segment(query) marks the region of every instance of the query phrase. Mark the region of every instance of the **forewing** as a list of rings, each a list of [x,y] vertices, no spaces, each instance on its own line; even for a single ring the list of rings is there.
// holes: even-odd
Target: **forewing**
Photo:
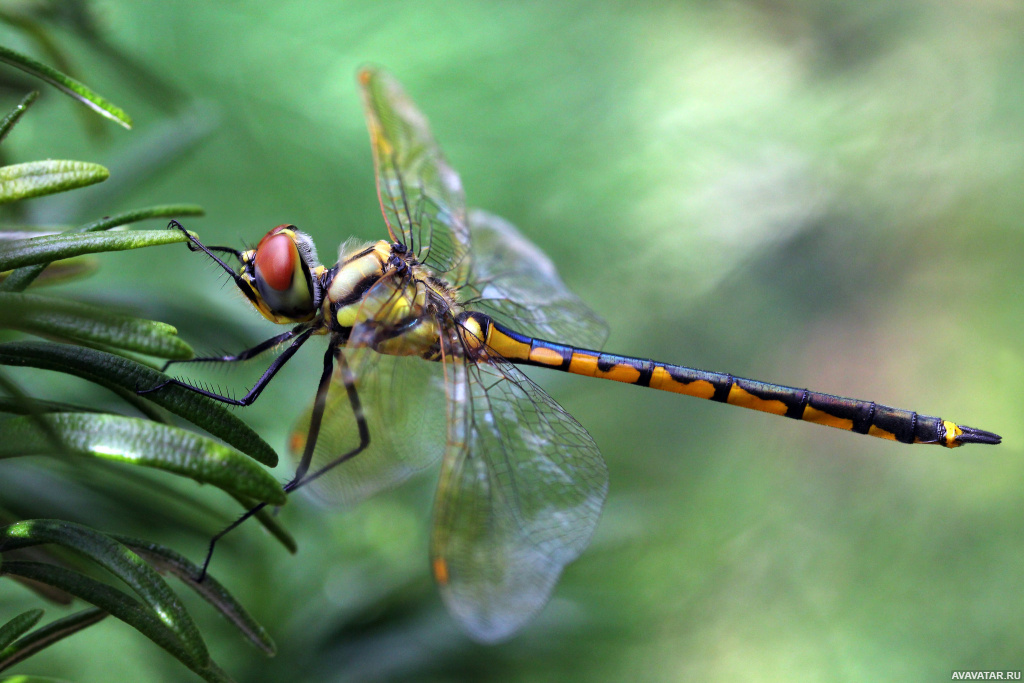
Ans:
[[[380,69],[364,69],[359,74],[374,159],[379,200],[392,240],[404,244],[422,261],[439,273],[447,272],[459,264],[468,251],[470,238],[463,191],[459,176],[449,165],[432,136],[427,121],[393,77]]]
[[[443,462],[435,508],[431,552],[433,570],[447,607],[473,637],[488,643],[510,636],[545,605],[564,566],[575,559],[588,544],[607,494],[607,470],[597,448],[585,429],[511,364],[494,358],[480,363],[457,359],[449,365],[447,377],[449,396],[449,443]]]
[[[607,339],[608,329],[603,320],[565,286],[551,260],[508,221],[482,210],[472,210],[469,217],[473,248],[470,281],[464,291],[472,293],[465,298],[467,308],[483,312],[520,333],[539,338],[599,350]]]

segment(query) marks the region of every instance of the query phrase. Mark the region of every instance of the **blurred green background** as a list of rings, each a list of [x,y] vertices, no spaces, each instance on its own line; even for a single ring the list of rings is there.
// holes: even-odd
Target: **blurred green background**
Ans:
[[[610,323],[607,349],[916,409],[1004,435],[999,448],[912,448],[686,398],[581,378],[529,373],[591,432],[609,464],[612,491],[593,545],[566,573],[547,609],[516,638],[495,648],[475,645],[457,630],[430,583],[426,550],[433,473],[351,511],[325,510],[302,498],[281,512],[302,547],[290,557],[254,524],[228,537],[212,570],[273,633],[280,654],[267,661],[195,600],[192,604],[217,660],[240,681],[948,680],[952,669],[1019,670],[1024,666],[1024,429],[1024,307],[1024,6],[1009,1],[741,0],[730,2],[295,2],[197,3],[175,0],[90,2],[105,40],[175,88],[170,97],[78,36],[57,32],[84,81],[134,115],[136,130],[89,135],[73,102],[50,91],[4,144],[8,162],[47,157],[95,160],[111,168],[111,181],[55,200],[32,200],[27,220],[83,220],[152,203],[196,202],[208,217],[186,223],[208,243],[241,245],[280,223],[294,223],[314,237],[326,262],[344,237],[385,237],[354,71],[368,61],[391,69],[420,107],[464,183],[469,202],[507,217],[556,261],[566,282]],[[171,322],[201,352],[237,350],[276,333],[207,261],[179,246],[103,255],[100,274],[65,290]],[[180,665],[123,623],[107,620],[18,668],[84,682],[193,680]],[[315,390],[321,353],[307,349],[242,416],[283,453],[287,431]],[[210,534],[237,512],[217,491],[180,487],[216,512],[195,511],[200,531],[149,530],[148,536],[199,560]],[[105,509],[86,509],[54,500],[55,511],[113,532],[133,523]],[[189,373],[241,391],[262,371],[259,365]],[[83,401],[111,401],[86,384],[49,385],[40,372],[33,389]],[[6,583],[0,591],[4,614],[34,605],[27,593]],[[45,476],[24,467],[25,489],[45,498]],[[4,43],[33,53],[33,44],[7,30]]]

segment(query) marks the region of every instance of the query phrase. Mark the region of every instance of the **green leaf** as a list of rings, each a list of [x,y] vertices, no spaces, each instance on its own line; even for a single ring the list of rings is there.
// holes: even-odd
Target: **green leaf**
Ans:
[[[116,391],[135,392],[140,389],[154,386],[166,380],[167,375],[123,357],[87,348],[53,343],[35,342],[0,342],[0,365],[33,367],[69,373]],[[264,464],[272,467],[278,464],[278,455],[264,440],[222,404],[183,387],[171,385],[141,397],[182,417]]]
[[[201,567],[169,548],[145,541],[115,535],[115,538],[136,552],[159,571],[168,572],[176,576],[213,606],[234,625],[255,645],[269,655],[275,654],[276,647],[266,630],[250,615],[220,583],[207,573],[202,582],[196,580],[201,573]]]
[[[154,230],[150,231],[125,231],[101,233],[73,234],[62,234],[19,240],[0,246],[0,270],[8,270],[34,264],[43,264],[57,260],[88,253],[126,250],[182,242],[186,240],[184,234],[176,230]]]
[[[80,82],[58,71],[27,56],[7,48],[0,46],[0,60],[12,65],[49,83],[103,116],[130,130],[132,123],[130,117],[121,109],[100,96]]]
[[[107,612],[97,608],[89,608],[52,622],[36,630],[6,647],[0,650],[0,672],[28,658],[49,646],[102,620],[108,616]]]
[[[136,554],[112,538],[86,526],[59,520],[40,519],[19,522],[0,529],[0,553],[51,542],[78,552],[106,569],[126,583],[152,611],[156,618],[176,636],[191,662],[202,667],[209,659],[209,654],[197,627],[177,596],[160,576]],[[77,595],[75,590],[67,591]]]
[[[23,634],[29,630],[37,623],[44,613],[43,609],[31,609],[17,616],[1,626],[0,627],[0,650],[6,648]]]
[[[24,114],[37,98],[39,95],[39,91],[32,91],[25,96],[14,109],[3,118],[0,122],[0,141],[3,141]]]
[[[68,234],[105,231],[117,227],[143,220],[155,218],[168,218],[180,216],[201,216],[204,212],[202,208],[196,205],[183,204],[181,205],[160,205],[124,212],[110,216],[68,230],[63,233]],[[37,264],[19,269],[10,275],[7,279],[0,283],[0,291],[23,291],[46,268],[46,264]],[[0,247],[0,255],[5,251]]]
[[[98,344],[168,359],[188,359],[195,356],[189,345],[177,336],[177,329],[164,323],[112,313],[65,298],[56,298],[33,295],[0,292],[0,328],[6,327],[49,338],[60,339],[82,344]]]
[[[65,679],[59,679],[48,677],[29,675],[20,674],[7,677],[0,678],[0,683],[70,683]]]
[[[0,395],[0,413],[23,415],[37,415],[41,413],[80,412],[101,412],[95,409],[76,404],[71,404],[54,401],[43,400],[26,397],[22,398],[18,397]]]
[[[89,162],[49,159],[0,167],[0,204],[28,198],[51,194],[82,187],[106,180],[109,176],[109,171],[101,165]]]
[[[107,612],[131,626],[211,683],[221,683],[231,680],[208,658],[204,664],[197,663],[174,632],[158,619],[156,615],[143,604],[122,591],[68,569],[43,563],[19,561],[11,561],[0,564],[0,573],[21,577],[53,586],[78,597]]]
[[[58,448],[62,447],[58,437],[48,422],[44,419],[44,412],[36,402],[22,390],[18,384],[11,380],[4,374],[0,374],[0,388],[4,389],[8,395],[5,399],[14,404],[17,408],[14,412],[19,412],[28,416],[36,425],[46,437],[48,442]]]
[[[38,286],[48,286],[62,284],[90,276],[99,269],[100,262],[97,257],[91,255],[59,260],[45,265],[29,266],[12,272],[0,273],[0,291],[22,291],[25,287],[17,284],[16,277],[28,270],[38,269],[38,273],[31,279],[38,279]],[[0,254],[4,250],[0,249]]]
[[[75,233],[98,232],[148,219],[161,218],[171,218],[183,216],[204,216],[204,210],[200,206],[192,204],[171,204],[169,205],[157,205],[140,209],[136,209],[105,217],[89,223],[68,230],[66,234]]]
[[[275,478],[252,460],[233,449],[190,431],[141,419],[109,414],[60,413],[36,417],[47,422],[60,440],[66,452],[155,468],[191,478],[200,483],[210,484],[232,495],[243,495],[276,505],[287,503],[286,494]],[[54,445],[32,417],[15,417],[0,424],[0,458],[50,454],[54,452]]]
[[[166,412],[141,396],[134,390],[123,387],[109,386],[107,388],[118,396],[125,402],[141,413],[145,417],[150,420],[158,423],[167,424],[173,424],[172,420],[166,415]]]

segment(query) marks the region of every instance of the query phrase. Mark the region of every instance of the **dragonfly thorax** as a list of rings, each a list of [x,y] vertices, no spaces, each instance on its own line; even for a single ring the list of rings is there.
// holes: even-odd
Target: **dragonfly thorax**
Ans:
[[[453,320],[460,309],[455,291],[446,281],[437,277],[404,245],[383,240],[373,244],[344,250],[338,264],[328,275],[327,292],[323,306],[324,319],[335,332],[347,338],[349,347],[369,347],[382,354],[407,356],[414,355],[436,361],[441,352],[443,320]]]
[[[325,318],[331,321],[341,328],[351,328],[357,321],[357,317],[364,294],[384,276],[392,255],[392,246],[387,242],[382,240],[367,246],[353,250],[343,255],[334,269],[327,286],[327,294],[323,303]]]

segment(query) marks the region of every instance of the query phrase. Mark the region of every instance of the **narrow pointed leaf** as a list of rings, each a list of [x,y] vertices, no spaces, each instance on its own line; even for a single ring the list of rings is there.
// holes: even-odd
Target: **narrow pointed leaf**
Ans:
[[[138,394],[137,391],[121,387],[107,387],[111,391],[142,414],[143,416],[152,421],[163,424],[174,424],[167,414],[167,412]]]
[[[91,253],[126,250],[181,242],[185,241],[185,237],[180,231],[162,230],[151,231],[125,231],[102,233],[74,234],[63,234],[16,241],[0,246],[0,271],[13,269],[35,264],[45,264],[55,260]]]
[[[0,374],[0,388],[4,389],[9,395],[5,399],[10,401],[19,407],[21,412],[29,417],[46,437],[49,443],[59,448],[61,447],[57,434],[53,430],[49,422],[43,419],[44,413],[31,397],[26,394],[17,383],[11,380],[4,374]]]
[[[44,610],[40,609],[33,609],[20,614],[6,623],[0,626],[0,651],[7,647],[35,625],[43,615]]]
[[[39,96],[39,91],[32,91],[25,96],[14,109],[3,118],[0,122],[0,142],[2,142],[24,114]]]
[[[137,553],[159,571],[172,573],[212,605],[235,626],[255,645],[269,655],[275,654],[276,646],[265,629],[249,614],[221,584],[207,573],[202,582],[196,581],[201,572],[201,567],[169,548],[145,541],[119,536],[114,537]]]
[[[101,309],[64,298],[0,292],[0,328],[6,327],[46,337],[87,344],[99,344],[167,359],[186,359],[195,357],[191,347],[177,335],[177,331],[173,326],[160,322],[107,312]]]
[[[25,366],[69,373],[111,389],[133,392],[155,386],[166,380],[167,376],[153,369],[120,356],[82,347],[40,342],[0,342],[0,365]],[[182,417],[264,464],[273,467],[279,462],[276,452],[247,425],[218,402],[179,386],[171,385],[157,391],[145,394],[143,398]]]
[[[202,663],[197,663],[174,632],[158,619],[156,615],[142,603],[121,590],[68,569],[43,563],[16,561],[0,564],[0,575],[5,574],[26,578],[53,586],[83,599],[133,627],[195,672],[211,683],[220,683],[231,680],[208,658]]]
[[[251,459],[233,449],[190,431],[141,419],[108,414],[61,413],[43,416],[61,441],[65,452],[156,468],[191,478],[200,483],[210,484],[231,494],[244,495],[277,505],[287,502],[286,494],[275,478]],[[28,416],[13,418],[0,424],[0,458],[54,453],[53,443],[33,419]]]
[[[43,413],[78,412],[100,412],[92,408],[75,404],[29,398],[21,399],[10,396],[0,396],[0,413],[4,413],[20,415],[37,415]]]
[[[130,130],[132,123],[130,117],[120,108],[105,99],[78,81],[49,66],[22,54],[4,47],[0,46],[0,60],[18,68],[47,82],[79,101],[103,116]]]
[[[10,577],[37,596],[52,603],[64,606],[72,604],[74,597],[56,587],[15,576]]]
[[[60,520],[39,519],[19,522],[0,529],[0,552],[42,544],[53,543],[78,552],[105,568],[127,584],[153,612],[161,623],[174,633],[187,653],[191,661],[200,666],[209,661],[209,654],[196,625],[176,595],[159,575],[136,554],[112,538],[86,526]]]
[[[204,212],[202,208],[196,205],[186,204],[179,205],[158,205],[124,212],[110,216],[67,230],[63,234],[71,234],[93,232],[100,232],[143,220],[155,218],[166,218],[186,216],[201,216]],[[37,264],[24,267],[10,274],[4,281],[0,282],[0,291],[23,291],[46,268],[46,264]],[[0,247],[1,254],[4,248]]]
[[[0,672],[28,658],[49,646],[102,620],[108,616],[108,612],[93,607],[54,621],[32,632],[6,647],[0,650]]]
[[[104,167],[96,163],[67,160],[52,160],[48,159],[0,167],[0,203],[8,203],[13,201],[52,194],[87,186],[106,180],[109,176],[109,171]]]
[[[38,273],[32,279],[38,278],[38,286],[50,286],[60,284],[90,276],[98,270],[100,263],[95,256],[82,256],[69,259],[65,259],[46,264],[25,267],[12,272],[0,273],[0,291],[23,291],[24,286],[16,286],[17,278],[24,277],[21,273],[31,269],[38,269]]]
[[[200,206],[192,204],[170,204],[168,205],[156,205],[139,209],[135,209],[104,217],[95,221],[68,230],[65,234],[96,232],[101,232],[147,219],[168,218],[187,216],[204,216],[204,210]]]

